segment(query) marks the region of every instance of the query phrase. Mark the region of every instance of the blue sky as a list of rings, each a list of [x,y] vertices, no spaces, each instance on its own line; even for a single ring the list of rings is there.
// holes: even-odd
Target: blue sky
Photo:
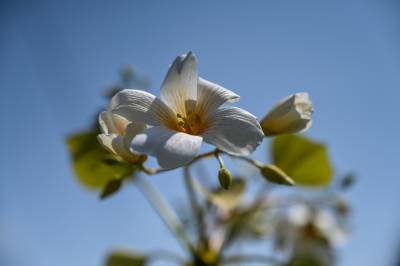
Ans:
[[[128,63],[152,80],[151,91],[156,94],[169,64],[176,55],[192,50],[199,58],[200,75],[221,84],[242,96],[239,105],[261,118],[277,100],[293,92],[309,91],[315,106],[314,124],[308,135],[328,143],[333,161],[339,174],[350,170],[358,173],[358,183],[348,196],[354,206],[351,239],[340,252],[340,265],[390,265],[400,245],[400,219],[398,206],[400,181],[397,167],[400,162],[398,102],[400,95],[400,5],[395,1],[350,0],[346,1],[250,1],[240,3],[231,1],[48,1],[1,1],[0,6],[0,77],[1,91],[0,104],[1,118],[0,158],[2,171],[0,181],[0,258],[6,265],[63,266],[100,265],[106,251],[116,247],[138,247],[143,250],[163,246],[180,249],[137,191],[128,188],[108,201],[100,202],[95,194],[89,193],[75,183],[63,141],[66,135],[87,125],[95,111],[105,104],[100,95],[104,88],[118,79],[117,71]],[[174,173],[153,177],[154,183],[173,200],[177,201],[182,180]],[[262,159],[265,148],[261,147],[255,154]]]

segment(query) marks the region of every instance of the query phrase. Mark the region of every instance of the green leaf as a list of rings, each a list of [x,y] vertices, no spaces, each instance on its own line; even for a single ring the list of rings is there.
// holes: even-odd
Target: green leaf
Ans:
[[[329,158],[327,149],[325,145],[311,140],[307,138],[297,135],[283,135],[275,138],[272,144],[272,155],[273,163],[285,172],[294,180],[297,185],[312,186],[326,186],[332,181],[333,171]]]
[[[105,266],[145,266],[147,261],[147,259],[144,255],[132,252],[122,251],[117,251],[112,253],[108,256],[108,257],[106,261]]]
[[[86,187],[94,189],[103,189],[113,180],[122,179],[134,173],[136,166],[120,160],[101,146],[97,140],[97,132],[93,131],[82,132],[72,135],[67,138],[67,145],[70,152],[72,166],[80,183]]]
[[[100,198],[103,199],[104,199],[110,196],[120,190],[120,189],[122,185],[123,180],[121,179],[114,179],[116,180],[111,180],[105,187],[100,195]]]

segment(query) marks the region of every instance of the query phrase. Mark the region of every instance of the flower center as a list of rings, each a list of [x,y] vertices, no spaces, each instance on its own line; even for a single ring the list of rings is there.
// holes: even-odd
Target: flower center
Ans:
[[[178,130],[188,134],[194,135],[198,135],[202,133],[205,129],[205,125],[202,120],[200,115],[196,113],[192,112],[189,111],[186,115],[187,116],[182,116],[182,115],[178,113],[177,115],[178,123]]]

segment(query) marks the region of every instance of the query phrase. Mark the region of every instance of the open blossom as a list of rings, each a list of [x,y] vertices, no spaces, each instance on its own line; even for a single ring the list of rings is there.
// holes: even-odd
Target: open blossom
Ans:
[[[294,133],[307,130],[311,126],[312,122],[311,118],[313,111],[312,103],[309,97],[308,93],[302,92],[304,93],[297,93],[289,96],[280,101],[262,120],[260,124],[266,136],[271,136],[281,134],[290,133]]]
[[[110,109],[111,114],[124,119],[135,125],[135,123],[145,123],[148,127],[133,138],[131,144],[131,150],[151,155],[156,157],[161,167],[166,168],[175,168],[187,164],[197,155],[203,141],[213,145],[223,151],[237,155],[249,155],[262,141],[263,133],[257,120],[253,115],[242,109],[233,107],[220,108],[223,104],[236,102],[240,99],[238,95],[214,83],[198,77],[197,59],[190,51],[188,54],[177,57],[169,69],[161,89],[161,97],[159,98],[147,92],[139,90],[124,90],[118,93],[113,97]]]
[[[109,109],[100,113],[99,117],[99,121],[100,127],[102,134],[98,134],[98,140],[102,146],[111,152],[125,160],[129,162],[134,162],[137,158],[137,154],[133,153],[130,149],[130,145],[133,138],[136,134],[142,131],[145,127],[145,125],[141,123],[130,123],[130,121],[119,115],[111,112],[115,105],[115,101],[111,101]]]

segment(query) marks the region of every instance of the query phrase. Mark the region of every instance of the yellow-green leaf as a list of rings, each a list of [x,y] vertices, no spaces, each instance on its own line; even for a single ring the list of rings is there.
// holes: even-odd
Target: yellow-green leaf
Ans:
[[[102,191],[99,198],[104,199],[112,195],[117,192],[121,188],[123,180],[121,179],[114,179],[109,182]]]
[[[117,251],[112,253],[108,256],[108,257],[106,261],[105,266],[142,266],[146,265],[147,259],[144,255],[132,252],[124,251]]]
[[[79,182],[86,187],[96,189],[102,189],[113,180],[122,179],[132,174],[135,170],[135,166],[126,162],[120,160],[101,146],[97,140],[97,132],[82,132],[72,135],[67,138],[67,145],[71,155],[71,163]]]
[[[273,163],[279,167],[293,179],[297,185],[312,186],[326,186],[332,181],[333,171],[326,146],[324,144],[316,142],[302,136],[296,135],[283,135],[275,138],[272,144],[272,155]]]

